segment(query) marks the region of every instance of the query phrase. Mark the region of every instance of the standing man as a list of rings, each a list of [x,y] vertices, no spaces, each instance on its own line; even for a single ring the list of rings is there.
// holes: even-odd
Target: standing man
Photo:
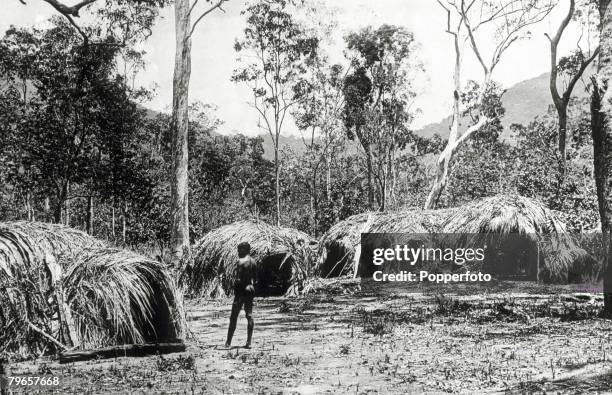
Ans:
[[[254,289],[256,270],[256,263],[250,255],[250,245],[246,242],[241,242],[237,248],[239,257],[236,268],[236,273],[234,285],[234,297],[225,347],[230,347],[232,339],[236,326],[238,316],[243,306],[248,323],[247,330],[247,340],[245,348],[250,348],[254,326],[254,321],[252,315],[253,303],[255,292],[255,287]]]

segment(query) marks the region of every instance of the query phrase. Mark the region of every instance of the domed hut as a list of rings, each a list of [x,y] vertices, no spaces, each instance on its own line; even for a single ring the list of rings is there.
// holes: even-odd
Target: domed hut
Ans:
[[[398,212],[370,212],[354,215],[332,226],[323,236],[320,241],[320,253],[317,270],[322,277],[333,277],[351,274],[356,277],[359,272],[358,263],[362,233],[395,233],[410,234],[417,238],[428,238],[427,234],[436,232],[447,215],[452,211],[451,209],[437,210],[406,209]]]
[[[495,258],[489,261],[489,266],[485,263],[484,269],[501,277],[512,277],[549,282],[567,282],[569,277],[576,277],[575,269],[583,270],[587,261],[591,266],[596,264],[593,258],[577,244],[573,236],[566,232],[566,227],[551,210],[538,200],[518,195],[496,195],[471,202],[456,208],[454,212],[446,218],[442,226],[442,232],[453,238],[456,243],[475,245],[488,245],[489,254],[494,254]]]
[[[85,349],[134,343],[165,342],[176,339],[182,332],[181,316],[182,305],[169,274],[163,265],[129,251],[111,248],[107,244],[80,231],[59,225],[34,222],[0,222],[0,327],[4,328],[0,335],[0,348],[6,352],[29,356],[70,349]]]
[[[215,297],[231,295],[236,266],[238,260],[237,247],[241,242],[248,242],[251,247],[251,255],[257,263],[257,273],[256,296],[267,296],[294,295],[301,291],[304,282],[313,272],[316,242],[307,234],[291,228],[273,226],[263,222],[242,221],[220,227],[206,234],[194,247],[193,262],[183,270],[182,280],[191,294]]]

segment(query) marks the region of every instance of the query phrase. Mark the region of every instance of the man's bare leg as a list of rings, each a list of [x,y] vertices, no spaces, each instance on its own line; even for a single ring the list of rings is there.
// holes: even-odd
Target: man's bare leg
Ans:
[[[230,317],[230,321],[228,329],[227,338],[225,345],[225,347],[230,347],[231,345],[232,339],[236,328],[238,316],[240,312],[241,308],[241,305],[235,300],[233,304],[232,305],[232,309]]]
[[[245,345],[245,348],[250,348],[251,346],[252,337],[254,328],[254,320],[252,315],[253,305],[253,300],[251,299],[246,301],[244,307],[245,311],[245,315],[247,320],[247,341]]]
[[[245,347],[246,348],[250,348],[251,346],[252,336],[254,328],[254,320],[251,314],[248,314],[247,317],[248,324],[247,325],[247,341]]]

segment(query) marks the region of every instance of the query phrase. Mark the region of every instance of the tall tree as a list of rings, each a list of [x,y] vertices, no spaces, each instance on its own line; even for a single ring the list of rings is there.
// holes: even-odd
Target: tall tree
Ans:
[[[461,76],[464,44],[468,43],[472,53],[482,68],[482,76],[478,83],[481,92],[475,100],[476,104],[482,103],[490,89],[493,73],[505,53],[517,40],[529,36],[528,28],[541,21],[549,14],[556,2],[551,0],[540,1],[526,0],[437,0],[446,15],[445,27],[447,32],[453,39],[454,54],[453,99],[452,122],[446,146],[438,158],[433,184],[425,204],[426,209],[436,208],[447,183],[450,164],[454,155],[464,142],[474,133],[489,122],[490,118],[483,113],[474,118],[477,122],[469,122],[468,128],[462,128],[462,108],[461,104],[462,88]],[[492,52],[487,56],[484,52],[483,36],[487,39],[493,38]]]
[[[189,220],[189,172],[188,168],[189,158],[188,140],[189,134],[189,86],[191,74],[191,38],[198,24],[209,14],[216,10],[223,10],[222,6],[227,0],[206,0],[206,3],[212,4],[196,18],[192,25],[192,16],[199,0],[175,0],[175,59],[173,83],[172,121],[173,139],[173,166],[171,178],[171,214],[172,218],[171,235],[171,243],[175,260],[180,260],[185,252],[190,249]]]
[[[308,34],[302,26],[295,21],[289,10],[290,4],[284,0],[275,0],[271,1],[260,1],[246,8],[247,23],[242,40],[236,41],[235,50],[239,53],[246,53],[249,58],[241,59],[243,66],[234,71],[232,81],[248,83],[253,95],[251,103],[260,116],[261,126],[271,137],[274,147],[276,218],[277,226],[281,221],[281,195],[279,146],[281,136],[285,128],[286,117],[292,108],[303,98],[298,87],[307,71],[305,63],[316,58],[319,42],[316,36]]]
[[[151,28],[158,14],[158,8],[166,5],[169,0],[82,0],[71,5],[59,0],[42,0],[50,5],[61,15],[81,37],[81,43],[75,49],[83,59],[88,58],[94,59],[103,46],[112,51],[127,48],[135,43],[146,39],[151,33]],[[83,11],[87,11],[89,15],[88,21],[83,23],[77,23],[77,18],[81,17]],[[67,190],[59,195],[67,198],[70,182],[60,188]],[[17,0],[26,6],[29,0]],[[56,207],[55,219],[57,222],[59,213]]]
[[[306,153],[298,158],[299,163],[300,189],[305,186],[306,192],[310,199],[310,210],[312,225],[310,231],[314,236],[318,234],[321,215],[321,202],[325,199],[328,203],[331,198],[331,186],[332,168],[334,160],[341,150],[344,136],[341,132],[342,114],[344,103],[344,97],[342,93],[342,87],[346,71],[339,65],[328,65],[326,59],[320,58],[311,65],[310,71],[302,86],[304,98],[293,113],[297,125],[302,132],[302,140],[306,148]]]
[[[348,138],[357,140],[365,152],[368,187],[369,208],[373,208],[375,190],[380,210],[385,210],[388,194],[393,195],[392,178],[395,173],[396,152],[404,148],[411,139],[412,134],[408,127],[413,117],[411,107],[416,94],[413,88],[413,78],[422,68],[416,57],[416,45],[413,34],[404,28],[390,25],[383,25],[376,29],[369,27],[348,35],[346,41],[352,66],[354,71],[345,78],[344,87],[345,102],[343,116]]]
[[[596,76],[593,80],[594,84],[592,104],[592,120],[591,124],[594,150],[594,171],[603,239],[608,250],[604,278],[604,312],[607,316],[612,318],[612,242],[611,238],[612,228],[612,0],[598,0],[600,20],[600,51],[598,61],[598,71]]]
[[[561,164],[561,173],[563,178],[565,173],[567,157],[566,147],[567,141],[568,106],[575,86],[582,77],[585,71],[597,56],[599,51],[599,46],[591,47],[592,26],[596,24],[595,18],[589,18],[592,13],[593,4],[590,0],[583,4],[578,4],[581,9],[577,9],[576,0],[570,0],[568,12],[560,24],[554,36],[546,35],[550,43],[551,72],[549,85],[552,98],[558,117],[558,148]],[[583,31],[581,36],[587,37],[586,48],[582,48],[579,40],[576,48],[571,55],[558,59],[558,48],[565,30],[573,19],[579,19],[580,27]],[[565,84],[563,92],[559,92],[558,85],[561,73],[565,78]]]
[[[79,38],[64,20],[56,17],[52,19],[56,26],[45,31],[34,30],[27,39],[26,31],[10,31],[4,41],[24,39],[28,42],[36,40],[37,44],[36,55],[29,81],[36,88],[37,98],[19,130],[21,151],[24,155],[21,162],[25,171],[20,172],[29,174],[36,169],[41,176],[39,181],[49,187],[55,197],[54,221],[68,224],[70,216],[67,204],[70,198],[71,183],[81,181],[92,169],[89,159],[96,144],[95,137],[99,132],[98,110],[104,106],[105,98],[101,91],[108,84],[114,69],[114,60],[117,50],[114,46],[98,45],[91,47],[82,46]],[[47,163],[55,163],[50,168]],[[27,51],[24,56],[28,57]]]

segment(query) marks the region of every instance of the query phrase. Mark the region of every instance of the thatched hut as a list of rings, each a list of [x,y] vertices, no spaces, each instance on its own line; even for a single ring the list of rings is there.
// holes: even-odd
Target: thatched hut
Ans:
[[[237,244],[247,241],[251,246],[251,254],[258,266],[256,294],[260,296],[282,295],[299,293],[305,280],[310,276],[313,266],[316,242],[308,235],[295,229],[273,226],[263,222],[243,221],[223,226],[208,233],[194,247],[193,262],[184,268],[182,279],[190,293],[215,297],[231,294],[237,259]]]
[[[498,195],[476,200],[456,208],[443,221],[441,230],[445,233],[508,233],[537,234],[565,233],[565,226],[554,213],[538,200],[518,195]]]
[[[358,269],[359,249],[362,233],[399,233],[421,235],[437,232],[446,216],[450,213],[453,209],[439,210],[429,210],[408,209],[398,212],[370,212],[354,215],[332,226],[320,241],[320,255],[318,263],[318,271],[322,277],[335,277],[340,275],[349,274],[358,275]]]
[[[457,242],[488,244],[490,249],[496,249],[507,255],[505,259],[497,259],[494,267],[487,268],[500,276],[522,275],[527,279],[554,282],[567,282],[570,274],[575,271],[574,265],[579,264],[582,268],[586,262],[594,262],[587,252],[579,247],[571,235],[566,232],[566,227],[551,210],[538,200],[516,195],[498,195],[474,201],[459,207],[447,217],[442,226],[442,233],[453,235]],[[511,245],[520,244],[519,248]]]
[[[162,265],[129,251],[110,248],[105,243],[79,231],[63,226],[32,222],[0,223],[0,327],[4,328],[0,336],[0,353],[9,352],[30,355],[79,348],[90,348],[123,344],[167,341],[177,338],[181,331],[181,300],[174,291],[170,275]]]
[[[491,273],[504,276],[551,282],[581,281],[580,273],[585,273],[581,280],[591,279],[598,263],[566,232],[566,228],[554,212],[537,200],[515,195],[500,195],[476,200],[460,207],[437,210],[406,209],[399,212],[382,213],[378,212],[358,214],[336,224],[321,238],[318,270],[322,277],[332,277],[344,274],[358,275],[361,233],[387,233],[432,234],[427,240],[433,241],[439,247],[487,245],[498,252],[494,266],[485,268]]]

